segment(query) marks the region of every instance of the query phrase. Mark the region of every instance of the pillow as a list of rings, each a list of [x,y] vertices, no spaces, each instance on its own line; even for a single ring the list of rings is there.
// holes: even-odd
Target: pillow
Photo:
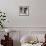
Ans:
[[[21,44],[21,46],[33,46],[33,45],[28,43],[25,43]]]
[[[32,42],[37,41],[37,38],[34,36],[30,36],[27,35],[23,36],[20,40],[21,43],[34,43]]]

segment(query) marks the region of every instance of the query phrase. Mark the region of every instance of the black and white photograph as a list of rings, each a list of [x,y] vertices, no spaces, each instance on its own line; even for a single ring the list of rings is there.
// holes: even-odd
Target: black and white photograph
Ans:
[[[22,16],[29,16],[29,6],[20,6],[19,9],[19,15]]]

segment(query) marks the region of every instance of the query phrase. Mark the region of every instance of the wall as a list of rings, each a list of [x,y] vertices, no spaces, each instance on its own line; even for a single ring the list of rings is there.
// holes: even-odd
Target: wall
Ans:
[[[26,33],[27,34],[28,32],[31,32],[31,31],[46,31],[46,0],[0,0],[0,8],[2,11],[6,12],[6,15],[7,15],[7,20],[9,21],[5,23],[6,25],[5,26],[8,27],[8,30],[9,28],[12,28],[13,30],[15,30],[15,31],[21,31],[20,33],[23,35],[24,34]],[[29,6],[29,16],[19,16],[19,8],[20,6],[26,6],[26,5]],[[24,31],[25,33],[22,32]],[[13,28],[12,27],[13,27]],[[25,31],[26,31],[26,32]],[[46,33],[46,32],[45,32]]]
[[[8,21],[6,25],[8,27],[46,27],[46,0],[0,0],[0,9],[5,12],[6,12],[7,17]],[[19,7],[22,6],[29,6],[29,16],[19,16]]]

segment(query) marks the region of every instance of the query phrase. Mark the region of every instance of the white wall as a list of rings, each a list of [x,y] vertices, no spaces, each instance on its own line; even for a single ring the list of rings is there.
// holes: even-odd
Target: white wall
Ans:
[[[12,31],[14,30],[14,31],[20,31],[20,36],[29,33],[30,35],[31,31],[45,31],[44,33],[46,33],[46,0],[0,0],[0,8],[2,11],[6,12],[7,18],[8,19],[8,22],[6,23],[6,27],[13,27],[13,28],[10,28]],[[29,6],[29,16],[19,16],[19,8],[20,6]],[[18,35],[16,34],[17,37],[18,38]],[[15,28],[16,27],[16,28]],[[9,29],[9,28],[8,28]],[[36,33],[37,33],[37,32]],[[17,39],[18,40],[18,39]]]
[[[46,0],[0,0],[0,9],[3,11],[5,11],[8,19],[8,21],[6,25],[8,27],[46,27]],[[22,6],[29,6],[29,16],[19,16],[19,7]]]

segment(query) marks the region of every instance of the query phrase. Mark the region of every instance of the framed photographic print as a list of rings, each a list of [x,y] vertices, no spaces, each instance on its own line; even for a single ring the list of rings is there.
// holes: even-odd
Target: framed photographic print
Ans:
[[[29,16],[29,6],[20,6],[19,9],[19,16]]]

